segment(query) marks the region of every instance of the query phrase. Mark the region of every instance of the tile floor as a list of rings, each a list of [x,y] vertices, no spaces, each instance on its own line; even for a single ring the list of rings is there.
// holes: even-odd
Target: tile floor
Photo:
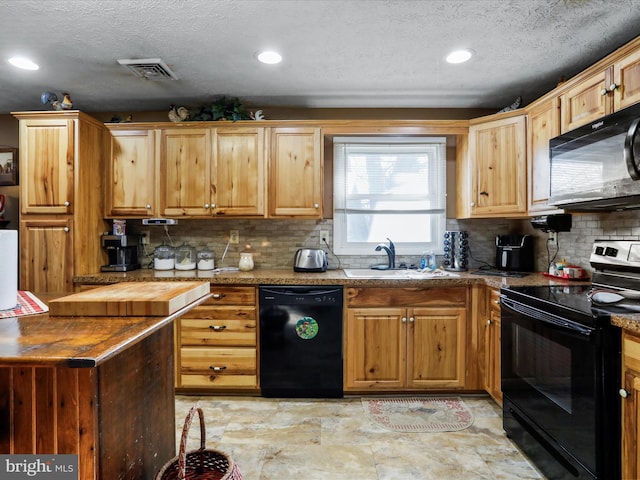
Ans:
[[[222,450],[230,455],[238,464],[245,480],[406,480],[539,479],[544,478],[506,437],[502,429],[500,408],[487,396],[461,396],[476,418],[471,428],[456,432],[430,433],[403,433],[390,431],[372,424],[365,415],[359,396],[340,399],[270,399],[258,397],[216,397],[176,396],[176,432],[178,449],[185,417],[190,407],[199,401],[205,417],[207,448]],[[200,436],[198,423],[195,419],[189,432],[188,451],[199,447]]]

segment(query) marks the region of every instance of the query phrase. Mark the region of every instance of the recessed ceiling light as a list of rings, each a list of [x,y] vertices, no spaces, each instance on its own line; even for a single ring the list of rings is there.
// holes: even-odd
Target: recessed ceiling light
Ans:
[[[452,52],[446,57],[446,61],[453,64],[462,63],[468,61],[472,57],[473,53],[471,50],[466,49],[457,50]]]
[[[30,70],[38,70],[39,66],[31,60],[27,58],[23,57],[16,56],[9,59],[9,63],[16,67],[23,69]]]
[[[274,51],[266,51],[260,52],[257,56],[258,60],[263,63],[268,64],[279,64],[282,60],[282,56]]]

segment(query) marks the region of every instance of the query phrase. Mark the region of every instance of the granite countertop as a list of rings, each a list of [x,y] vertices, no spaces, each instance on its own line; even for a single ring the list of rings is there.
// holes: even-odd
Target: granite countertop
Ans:
[[[295,272],[291,269],[263,269],[257,268],[250,272],[234,271],[223,272],[191,270],[185,271],[174,270],[158,271],[151,269],[142,269],[126,272],[104,272],[75,276],[74,283],[99,285],[127,281],[167,281],[206,280],[213,284],[238,285],[338,285],[358,287],[403,287],[450,286],[465,286],[473,284],[483,284],[495,289],[507,285],[511,286],[528,285],[560,285],[590,283],[548,278],[539,273],[532,273],[524,277],[505,277],[473,274],[468,272],[450,272],[451,275],[434,278],[386,278],[364,279],[348,278],[341,269],[317,273]]]
[[[175,270],[165,271],[157,271],[150,269],[143,269],[126,272],[102,272],[94,274],[76,276],[73,281],[77,284],[107,284],[125,281],[173,281],[194,279],[207,280],[212,284],[239,285],[342,285],[348,287],[398,287],[414,288],[436,286],[465,286],[475,284],[481,284],[498,289],[505,286],[588,285],[590,280],[579,281],[549,278],[540,273],[532,273],[524,277],[504,277],[488,275],[479,275],[467,272],[452,272],[451,276],[424,279],[416,278],[405,279],[391,278],[361,279],[348,278],[341,269],[318,273],[304,273],[286,269],[257,269],[247,272],[236,271],[215,273],[208,271],[179,271]],[[640,334],[640,314],[612,315],[611,323],[632,332]]]

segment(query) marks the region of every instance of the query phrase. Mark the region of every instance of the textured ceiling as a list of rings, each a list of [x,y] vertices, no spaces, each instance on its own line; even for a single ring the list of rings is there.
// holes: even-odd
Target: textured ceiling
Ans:
[[[163,0],[5,0],[0,3],[0,112],[46,109],[40,102],[41,91],[70,92],[76,108],[89,112],[163,110],[171,103],[197,106],[223,95],[239,97],[245,104],[264,109],[273,106],[335,108],[339,107],[502,108],[521,95],[525,104],[554,87],[561,76],[571,76],[640,34],[640,0]],[[178,81],[155,82],[140,80],[115,61],[121,58],[152,58],[161,57],[179,77]],[[467,64],[449,65],[443,59],[450,50],[462,47],[474,49],[476,56]],[[32,57],[41,67],[38,72],[17,70],[5,61],[16,53]],[[285,61],[275,66],[258,64],[255,53],[267,47],[281,52]]]

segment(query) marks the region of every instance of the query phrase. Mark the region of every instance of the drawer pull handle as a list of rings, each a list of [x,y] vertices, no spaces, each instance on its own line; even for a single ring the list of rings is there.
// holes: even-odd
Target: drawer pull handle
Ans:
[[[226,329],[227,328],[226,325],[210,325],[209,328],[215,331],[221,331]]]
[[[224,366],[219,366],[221,367],[215,366],[210,366],[209,368],[214,371],[222,371],[226,369],[228,367]]]
[[[223,293],[214,293],[213,295],[212,293],[212,298],[216,299],[220,299],[225,297],[227,295]]]

